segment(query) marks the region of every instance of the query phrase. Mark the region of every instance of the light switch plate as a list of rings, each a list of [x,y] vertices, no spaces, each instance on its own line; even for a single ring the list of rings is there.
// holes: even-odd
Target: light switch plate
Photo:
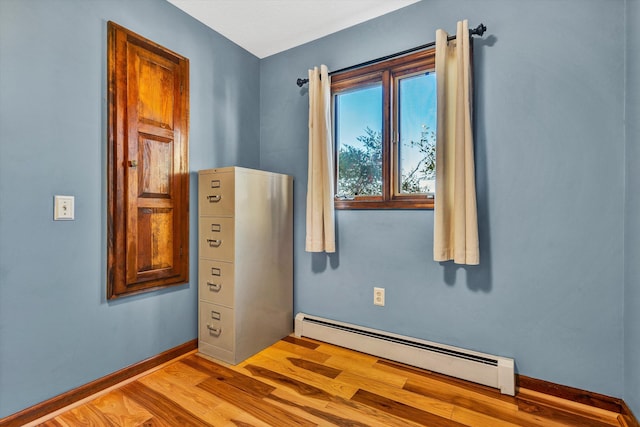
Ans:
[[[54,220],[74,220],[74,196],[55,195],[54,198]]]

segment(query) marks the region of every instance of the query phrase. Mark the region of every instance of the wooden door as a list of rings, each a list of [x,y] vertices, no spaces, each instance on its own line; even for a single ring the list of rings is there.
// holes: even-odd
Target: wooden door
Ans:
[[[109,167],[109,227],[108,298],[184,283],[188,280],[188,213],[189,209],[188,140],[188,60],[109,21]]]

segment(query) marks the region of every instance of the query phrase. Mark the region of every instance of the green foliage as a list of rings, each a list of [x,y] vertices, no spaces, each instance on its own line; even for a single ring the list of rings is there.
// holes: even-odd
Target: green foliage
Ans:
[[[339,151],[338,166],[338,196],[348,198],[356,196],[381,195],[382,191],[382,134],[367,127],[364,131],[364,134],[356,138],[364,147],[360,148],[347,144],[342,144]],[[420,140],[402,144],[406,147],[417,151],[421,156],[420,160],[409,170],[402,170],[401,189],[403,193],[419,193],[424,191],[420,184],[425,180],[431,180],[435,178],[435,163],[436,159],[435,146],[435,132],[423,125]]]
[[[380,195],[382,192],[382,134],[367,127],[364,131],[365,135],[357,137],[358,141],[363,144],[364,149],[355,147],[348,144],[341,145],[339,153],[338,168],[338,195],[347,197],[371,195]]]

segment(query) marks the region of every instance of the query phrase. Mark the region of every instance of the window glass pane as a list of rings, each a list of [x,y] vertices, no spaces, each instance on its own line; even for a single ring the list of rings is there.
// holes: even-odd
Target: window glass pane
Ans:
[[[406,194],[419,193],[435,193],[435,141],[436,119],[436,82],[435,73],[430,72],[399,79],[398,84],[398,132],[399,136],[398,151],[399,191]]]
[[[381,83],[340,93],[335,96],[335,140],[338,153],[338,161],[337,198],[350,199],[359,196],[382,196],[382,88]]]

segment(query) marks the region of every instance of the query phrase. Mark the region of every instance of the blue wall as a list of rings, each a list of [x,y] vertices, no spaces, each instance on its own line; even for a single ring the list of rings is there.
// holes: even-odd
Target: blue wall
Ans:
[[[295,175],[295,310],[444,343],[515,358],[519,374],[620,397],[624,392],[623,370],[624,214],[624,1],[597,0],[483,0],[427,0],[261,61],[261,166]],[[482,265],[470,268],[432,262],[433,211],[337,211],[338,252],[331,256],[304,253],[308,93],[294,84],[297,77],[305,77],[308,69],[323,62],[333,70],[432,41],[437,27],[455,31],[456,20],[468,18],[472,27],[483,21],[489,33],[475,43],[477,183]],[[372,305],[373,286],[386,287],[386,307]]]
[[[163,0],[0,0],[0,222],[0,418],[195,338],[197,334],[196,296],[197,284],[197,207],[195,170],[232,164],[259,167],[259,60]],[[106,22],[111,20],[190,58],[191,110],[190,152],[191,186],[191,282],[176,289],[128,298],[109,303],[105,300],[106,252]],[[72,222],[53,222],[53,197],[56,193],[76,196],[76,220]]]
[[[625,114],[626,120],[626,137],[627,145],[626,158],[627,186],[626,191],[627,199],[625,229],[625,350],[625,400],[636,416],[640,418],[640,190],[640,169],[638,165],[640,160],[640,30],[637,26],[640,21],[640,0],[627,0],[627,13],[626,20],[627,34],[627,75],[626,108]]]

